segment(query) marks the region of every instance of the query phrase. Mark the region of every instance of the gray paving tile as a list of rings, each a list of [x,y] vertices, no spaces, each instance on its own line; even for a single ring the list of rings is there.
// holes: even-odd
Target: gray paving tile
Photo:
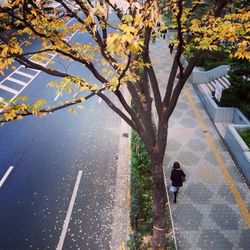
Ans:
[[[233,202],[235,205],[235,200],[231,192],[226,184],[221,184],[219,189],[217,193],[217,194],[225,200],[232,204]]]
[[[191,204],[179,204],[174,211],[173,216],[174,220],[176,223],[178,229],[193,230],[199,230],[200,227],[202,222],[203,216],[195,206]],[[177,203],[178,201],[178,196],[177,198]]]
[[[221,229],[226,230],[234,230],[238,229],[239,222],[238,219],[239,216],[226,204],[214,204],[211,209],[210,216]]]
[[[193,184],[188,184],[186,188],[185,187],[185,192],[184,192],[186,196],[190,198],[190,199],[193,203],[194,204],[209,204],[210,202],[211,197],[212,199],[213,194],[206,186],[205,184],[201,183],[195,183]]]
[[[164,166],[167,183],[171,183],[169,178],[173,162],[178,160],[183,167],[187,175],[186,181],[180,191],[177,200],[177,204],[171,203],[171,207],[172,211],[178,245],[178,249],[189,250],[207,249],[216,250],[231,250],[250,249],[250,232],[246,225],[233,196],[228,186],[224,176],[207,142],[206,135],[213,139],[217,151],[221,156],[227,169],[237,186],[241,196],[250,211],[250,193],[243,180],[233,160],[227,150],[205,110],[202,103],[191,84],[187,84],[186,86],[190,92],[193,100],[201,116],[207,127],[206,129],[201,128],[198,123],[185,94],[182,91],[175,110],[169,122],[169,136],[167,149],[164,160]],[[172,58],[167,47],[166,41],[158,41],[153,45],[151,54],[152,58],[157,64],[157,73],[162,85],[159,89],[164,90],[168,76]],[[162,53],[156,48],[166,46],[166,50]]]
[[[202,230],[202,231],[197,247],[203,250],[227,250],[232,249],[233,245],[219,230]]]
[[[249,250],[250,248],[250,229],[246,230],[242,230],[241,235],[240,233],[239,245],[242,249],[247,250]]]

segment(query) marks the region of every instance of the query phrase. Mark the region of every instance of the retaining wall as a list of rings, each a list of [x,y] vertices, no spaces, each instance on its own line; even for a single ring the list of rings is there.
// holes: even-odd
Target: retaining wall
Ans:
[[[206,83],[214,79],[217,79],[222,76],[227,74],[229,69],[229,66],[227,65],[222,65],[207,71],[201,71],[199,68],[195,67],[190,77],[189,76],[189,81],[196,84],[197,83]]]
[[[250,184],[250,150],[239,134],[238,132],[248,129],[250,129],[250,125],[227,125],[225,136],[225,141],[230,150],[234,157],[237,163],[246,179],[248,184]]]

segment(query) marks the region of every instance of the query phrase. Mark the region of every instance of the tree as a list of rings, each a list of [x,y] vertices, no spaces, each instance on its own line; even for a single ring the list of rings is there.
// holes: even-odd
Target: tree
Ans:
[[[140,135],[150,155],[153,184],[153,230],[152,245],[153,249],[164,249],[165,239],[165,215],[166,195],[162,165],[167,142],[169,118],[173,112],[182,89],[193,69],[200,55],[206,50],[217,51],[224,49],[232,57],[250,59],[249,46],[249,15],[245,6],[240,5],[241,1],[219,0],[210,1],[196,0],[192,1],[176,0],[148,0],[142,1],[128,0],[100,0],[95,6],[91,0],[56,0],[77,22],[67,26],[64,19],[52,16],[46,11],[46,1],[20,0],[13,0],[8,6],[0,8],[0,17],[5,15],[10,16],[22,23],[26,27],[21,31],[33,37],[37,37],[43,41],[41,50],[25,53],[15,37],[8,40],[0,34],[3,44],[0,45],[0,68],[2,72],[15,60],[28,67],[40,70],[55,76],[61,77],[62,81],[49,84],[57,89],[58,93],[66,92],[73,93],[71,99],[57,106],[47,105],[44,99],[30,105],[24,98],[17,98],[11,101],[6,100],[1,106],[1,122],[17,120],[29,115],[35,115],[42,116],[60,109],[69,108],[74,112],[73,106],[84,102],[96,94],[116,113],[123,119]],[[151,37],[156,35],[159,28],[157,24],[162,18],[162,14],[167,11],[171,13],[172,21],[172,28],[176,28],[177,36],[173,42],[175,46],[175,54],[165,93],[160,93],[158,83],[149,53]],[[62,57],[79,62],[82,66],[90,71],[102,87],[88,82],[84,79],[29,60],[28,55],[46,58],[49,52],[59,53]],[[82,33],[87,33],[94,39],[94,44],[84,43],[71,43],[65,38],[76,30]],[[96,53],[103,58],[98,62],[104,66],[104,70],[99,70],[95,60]],[[188,64],[185,68],[181,61],[182,54],[190,56]],[[112,93],[120,103],[119,107],[107,96],[108,91]],[[128,102],[123,93],[124,88],[129,91],[133,106]],[[118,22],[111,22],[109,13],[111,9],[116,15]],[[152,114],[155,106],[158,121],[154,120]],[[11,29],[10,25],[5,25],[4,29]],[[12,8],[18,8],[19,11],[12,12]],[[175,79],[178,72],[178,80]]]
[[[223,106],[236,107],[240,109],[246,116],[246,117],[250,118],[250,66],[249,61],[245,59],[243,61],[242,59],[238,60],[234,59],[230,64],[230,69],[228,73],[229,76],[230,86],[229,88],[223,90],[222,95],[220,102],[220,105]]]

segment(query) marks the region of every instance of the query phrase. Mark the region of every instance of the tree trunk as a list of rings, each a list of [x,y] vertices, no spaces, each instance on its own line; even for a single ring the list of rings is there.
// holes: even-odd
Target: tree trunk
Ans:
[[[166,214],[165,212],[167,200],[165,184],[164,182],[163,163],[164,154],[160,155],[159,154],[151,156],[152,165],[153,187],[153,202],[152,206],[153,220],[153,232],[152,245],[152,249],[157,250],[161,249],[165,249],[165,245],[166,223]]]

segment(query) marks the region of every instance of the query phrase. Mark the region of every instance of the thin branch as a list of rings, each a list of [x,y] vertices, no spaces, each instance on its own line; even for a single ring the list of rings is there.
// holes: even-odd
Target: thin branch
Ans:
[[[119,19],[121,20],[123,16],[123,15],[120,9],[115,6],[116,5],[111,4],[109,0],[104,0],[114,11]]]
[[[130,66],[131,60],[131,56],[132,58],[131,52],[128,57],[127,63],[123,70],[121,72],[118,78],[118,84],[115,91],[118,91],[121,83],[122,78],[124,77]]]
[[[99,92],[98,91],[97,95],[104,100],[105,103],[117,114],[123,119],[124,119],[131,128],[137,131],[137,127],[129,117],[124,114],[120,109],[116,107],[112,101],[106,96],[103,93]]]
[[[28,68],[32,68],[35,69],[40,70],[51,75],[57,76],[60,77],[69,77],[70,75],[65,73],[50,69],[46,68],[41,65],[30,60],[21,55],[16,55],[15,58],[18,62]]]
[[[72,59],[85,65],[89,70],[96,78],[98,80],[103,83],[107,83],[109,81],[104,77],[102,76],[94,66],[93,63],[89,62],[88,62],[82,58],[76,57],[75,55],[68,53],[65,51],[58,49],[56,49],[56,53],[57,52]]]
[[[134,111],[130,106],[131,105],[128,105],[124,97],[120,91],[118,90],[117,90],[114,92],[123,107],[131,117],[133,122],[134,122],[137,129],[135,130],[137,131],[141,129],[141,125],[140,121]]]

